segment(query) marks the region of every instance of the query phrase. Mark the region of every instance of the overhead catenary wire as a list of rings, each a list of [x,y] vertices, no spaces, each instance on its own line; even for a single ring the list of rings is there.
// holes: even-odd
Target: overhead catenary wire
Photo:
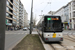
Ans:
[[[43,10],[44,11],[48,4],[47,3]]]
[[[44,3],[46,2],[42,2],[38,5],[36,5],[36,7],[40,6]],[[39,11],[36,9],[34,9],[34,11]]]
[[[50,6],[50,10],[51,8],[51,0],[47,0],[49,1],[45,2],[47,4],[45,4],[46,6],[42,9],[41,10],[42,12],[45,11],[45,10],[49,4]],[[38,12],[39,10],[40,9],[36,10],[38,9],[34,9],[34,12]],[[40,3],[42,5],[44,2]]]
[[[42,2],[41,3],[35,6],[37,8],[38,6],[41,6],[43,3],[46,3],[45,1]],[[47,7],[45,6],[45,7]],[[47,3],[48,4],[48,3]]]
[[[41,6],[43,3],[47,3],[45,7],[43,7],[45,8],[41,10],[45,10],[45,9],[50,3],[50,8],[51,6],[51,0],[47,0],[47,2],[44,1],[40,3],[40,4],[35,6],[37,9],[37,7],[40,8],[37,6]],[[34,11],[38,11],[36,8]]]
[[[50,10],[51,8],[51,0],[49,0],[43,10],[44,11],[47,7],[50,3]]]
[[[46,2],[43,2],[35,6],[36,7],[40,6],[44,3]]]

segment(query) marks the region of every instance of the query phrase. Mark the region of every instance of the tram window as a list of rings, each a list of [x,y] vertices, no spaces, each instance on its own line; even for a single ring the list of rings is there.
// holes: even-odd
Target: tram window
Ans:
[[[62,27],[61,22],[61,21],[60,17],[45,17],[44,21],[45,19],[44,23],[45,23],[44,31],[48,31],[46,32],[53,31],[51,32],[56,31],[61,31],[62,30],[61,25]]]

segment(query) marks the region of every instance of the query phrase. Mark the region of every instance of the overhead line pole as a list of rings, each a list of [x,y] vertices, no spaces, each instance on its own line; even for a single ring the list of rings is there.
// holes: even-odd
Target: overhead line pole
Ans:
[[[0,0],[0,50],[4,50],[5,48],[5,25],[6,13],[6,0]]]
[[[32,22],[33,16],[33,0],[32,0],[31,7],[31,13],[30,24],[30,35],[32,32],[32,28],[33,20]]]

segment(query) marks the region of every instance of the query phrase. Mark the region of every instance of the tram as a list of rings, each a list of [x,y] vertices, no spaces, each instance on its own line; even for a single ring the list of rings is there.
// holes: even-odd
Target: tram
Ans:
[[[61,16],[49,15],[44,15],[42,19],[41,17],[41,21],[39,22],[40,24],[39,25],[40,27],[38,28],[41,28],[41,33],[42,31],[41,36],[45,43],[46,42],[52,42],[59,41],[63,41],[63,33],[62,35],[63,28],[63,24],[61,18]]]

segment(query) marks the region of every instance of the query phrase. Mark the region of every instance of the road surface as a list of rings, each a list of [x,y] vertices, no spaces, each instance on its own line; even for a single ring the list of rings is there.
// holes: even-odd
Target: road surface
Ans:
[[[30,32],[28,31],[19,30],[17,31],[6,31],[5,36],[5,50],[10,50],[20,41]]]

